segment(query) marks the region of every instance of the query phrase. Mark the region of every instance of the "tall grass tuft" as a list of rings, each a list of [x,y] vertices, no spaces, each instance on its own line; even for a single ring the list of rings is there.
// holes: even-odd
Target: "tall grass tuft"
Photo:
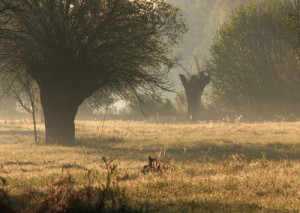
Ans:
[[[92,171],[88,169],[86,176],[87,177],[85,185],[81,188],[77,186],[78,184],[75,180],[72,175],[68,173],[52,183],[52,184],[48,189],[41,201],[38,207],[31,211],[35,213],[54,212],[103,212],[140,212],[143,210],[136,209],[136,210],[130,207],[130,203],[126,196],[125,188],[120,188],[116,180],[115,176],[117,168],[117,165],[113,163],[113,159],[111,158],[103,157],[102,159],[105,165],[105,180],[96,187],[92,185],[91,175]]]

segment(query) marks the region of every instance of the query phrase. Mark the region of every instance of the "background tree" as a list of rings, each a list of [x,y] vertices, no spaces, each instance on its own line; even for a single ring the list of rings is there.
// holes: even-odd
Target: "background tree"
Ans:
[[[36,118],[37,108],[39,102],[39,92],[33,79],[29,75],[28,73],[24,72],[16,72],[13,76],[8,73],[9,68],[7,68],[6,64],[1,64],[0,68],[1,70],[0,74],[1,82],[1,91],[2,95],[6,95],[12,92],[14,97],[24,110],[32,115],[33,120],[34,134],[35,141],[37,144]],[[0,4],[0,40],[2,35],[6,36],[5,35],[8,30],[8,33],[11,29],[10,24],[9,26],[10,17],[6,16],[5,12],[10,11],[14,11],[18,10],[20,5],[17,1],[7,0],[3,0]],[[28,97],[28,101],[26,100]]]
[[[186,72],[188,74],[188,78],[184,75],[180,74],[179,76],[184,88],[185,93],[188,107],[187,108],[187,118],[193,121],[197,121],[199,119],[201,104],[201,99],[203,92],[205,88],[210,82],[211,81],[210,76],[209,76],[202,71],[201,71],[199,63],[197,58],[194,55],[194,59],[196,63],[197,73],[198,74],[193,75],[189,72],[183,67],[182,67]]]
[[[112,94],[121,96],[129,92],[138,95],[141,91],[146,90],[154,93],[159,89],[166,89],[168,71],[174,64],[176,58],[172,57],[172,47],[177,44],[181,37],[187,30],[178,9],[161,0],[146,1],[138,0],[94,0],[84,1],[76,0],[70,1],[50,0],[19,0],[21,6],[20,10],[8,12],[10,30],[3,35],[0,44],[1,51],[0,56],[1,63],[10,64],[11,72],[24,71],[29,73],[39,86],[41,102],[45,119],[46,139],[47,143],[57,142],[61,144],[72,144],[75,140],[75,132],[74,119],[79,106],[85,99],[98,90],[105,90]]]
[[[13,78],[17,81],[13,83],[11,88],[9,88],[13,94],[14,97],[22,108],[28,113],[31,114],[33,123],[34,135],[35,142],[37,145],[37,135],[36,122],[36,118],[39,108],[40,102],[39,95],[39,91],[38,87],[36,83],[27,72],[17,72],[15,77]]]
[[[193,121],[197,121],[199,118],[200,109],[201,105],[201,98],[206,85],[210,83],[210,76],[206,75],[202,72],[198,72],[200,73],[197,75],[191,75],[189,79],[185,76],[180,74],[180,78],[184,88],[187,99],[188,108],[187,113],[188,120],[189,119]]]
[[[217,33],[211,50],[212,58],[209,64],[209,72],[212,77],[212,93],[214,104],[222,108],[225,106],[230,110],[236,113],[263,113],[267,114],[284,113],[296,113],[300,111],[300,84],[299,80],[300,68],[296,55],[297,46],[294,31],[286,27],[285,23],[287,15],[283,9],[283,2],[274,0],[266,0],[259,3],[252,1],[248,4],[237,8],[232,14],[227,22],[223,24]]]
[[[285,0],[286,12],[288,16],[287,21],[288,26],[295,31],[297,36],[298,42],[298,54],[300,58],[300,0]]]

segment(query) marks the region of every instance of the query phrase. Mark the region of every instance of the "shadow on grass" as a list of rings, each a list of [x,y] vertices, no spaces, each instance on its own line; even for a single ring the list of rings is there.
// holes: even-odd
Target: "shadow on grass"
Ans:
[[[193,147],[186,148],[181,144],[167,148],[165,153],[176,161],[197,160],[208,159],[221,160],[224,155],[243,154],[246,158],[248,160],[260,158],[265,158],[269,160],[281,160],[283,159],[300,161],[300,143],[284,143],[278,142],[262,144],[258,143],[235,143],[227,141],[221,142],[198,141]],[[101,141],[96,138],[89,138],[87,139],[77,139],[76,146],[85,147],[92,149],[87,154],[111,154],[111,156],[116,156],[125,160],[140,160],[140,158],[146,159],[150,155],[154,155],[162,149],[160,145],[147,146],[142,149],[132,145],[126,145],[128,142],[121,139],[119,141],[116,139],[112,141],[111,139]],[[118,143],[123,143],[122,146],[118,146]]]
[[[0,135],[7,135],[11,136],[18,135],[24,136],[25,134],[25,136],[29,135],[33,135],[33,130],[4,130],[6,131],[1,130],[0,133]],[[37,131],[37,134],[44,134],[44,131]]]
[[[233,203],[225,203],[218,201],[205,201],[201,202],[191,201],[187,202],[181,201],[176,202],[178,203],[171,203],[167,204],[172,208],[172,207],[177,209],[176,213],[177,212],[215,212],[224,213],[231,212],[229,213],[251,212],[271,212],[275,213],[275,212],[279,213],[288,212],[292,212],[294,211],[289,211],[282,209],[269,208],[261,206],[255,203],[251,203],[241,202],[240,201]]]
[[[35,213],[54,212],[77,213],[95,213],[102,212],[99,207],[98,203],[90,203],[86,201],[83,201],[78,198],[74,197],[74,202],[70,203],[65,203],[70,200],[62,201],[63,204],[49,203],[46,208],[42,197],[45,196],[44,194],[39,192],[28,194],[23,194],[12,196],[8,196],[10,203],[4,202],[4,206],[0,205],[0,212],[7,213],[28,212]],[[123,205],[123,206],[114,207],[110,207],[106,208],[103,212],[118,213],[132,213],[149,212],[142,207],[128,206]],[[10,210],[9,212],[4,209],[3,206]],[[128,198],[127,202],[131,202]],[[64,203],[63,209],[60,205],[63,205]]]
[[[105,209],[105,212],[118,213],[126,213],[133,212],[131,213],[148,212],[217,212],[224,213],[229,212],[233,213],[246,212],[269,212],[280,213],[297,212],[297,210],[291,210],[271,208],[262,206],[256,203],[247,202],[239,201],[231,203],[222,202],[218,200],[214,201],[184,201],[175,199],[174,201],[162,204],[161,202],[158,203],[154,202],[148,203],[150,202],[143,203],[129,200],[129,198],[126,198],[128,203],[132,204],[128,206],[121,206],[117,208],[109,208]],[[14,208],[15,212],[23,211],[27,212],[38,213],[42,213],[41,209],[36,207],[40,205],[36,200],[29,200],[35,202],[29,204],[27,194],[20,195],[11,197],[10,196],[11,204]],[[81,213],[86,212],[93,213],[99,212],[99,206],[95,203],[91,204],[77,200],[77,201],[68,206],[68,208],[61,212],[74,213]]]

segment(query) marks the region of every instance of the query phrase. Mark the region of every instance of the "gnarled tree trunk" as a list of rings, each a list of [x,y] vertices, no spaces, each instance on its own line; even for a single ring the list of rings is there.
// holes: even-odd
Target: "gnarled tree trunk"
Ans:
[[[50,90],[41,89],[40,91],[42,107],[43,107],[45,123],[45,139],[47,144],[51,144],[55,143],[63,145],[71,145],[75,143],[75,125],[74,121],[78,108],[82,101],[78,98],[71,92],[66,91],[57,89],[57,90],[52,89]]]
[[[202,94],[206,85],[210,83],[210,76],[207,76],[202,73],[204,72],[201,72],[197,75],[192,75],[190,79],[188,79],[183,75],[179,75],[183,85],[187,99],[188,105],[188,110],[187,115],[188,119],[192,120],[193,121],[197,121],[199,118],[199,113],[201,104],[201,100]]]

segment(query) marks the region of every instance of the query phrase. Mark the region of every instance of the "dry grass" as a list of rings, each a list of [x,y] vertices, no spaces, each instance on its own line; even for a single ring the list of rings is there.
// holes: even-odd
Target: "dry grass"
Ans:
[[[102,122],[76,122],[77,144],[72,147],[50,146],[42,145],[43,125],[38,126],[40,141],[38,145],[34,145],[30,122],[22,121],[7,122],[1,121],[0,126],[0,176],[6,178],[8,184],[7,188],[12,201],[20,209],[26,209],[26,205],[35,205],[41,196],[53,182],[56,178],[68,173],[72,174],[79,188],[87,183],[86,175],[88,170],[92,171],[92,185],[96,186],[105,182],[105,166],[102,161],[102,156],[109,156],[115,158],[114,163],[118,164],[117,171],[112,180],[121,188],[126,190],[126,197],[133,209],[148,211],[171,212],[299,212],[300,206],[300,122],[262,123],[206,123],[190,124],[186,123],[170,124],[161,124],[142,122],[107,121],[102,130]],[[151,173],[144,175],[140,172],[147,161],[149,155],[165,162],[167,169],[162,173]],[[30,197],[30,201],[26,200],[26,196]]]

